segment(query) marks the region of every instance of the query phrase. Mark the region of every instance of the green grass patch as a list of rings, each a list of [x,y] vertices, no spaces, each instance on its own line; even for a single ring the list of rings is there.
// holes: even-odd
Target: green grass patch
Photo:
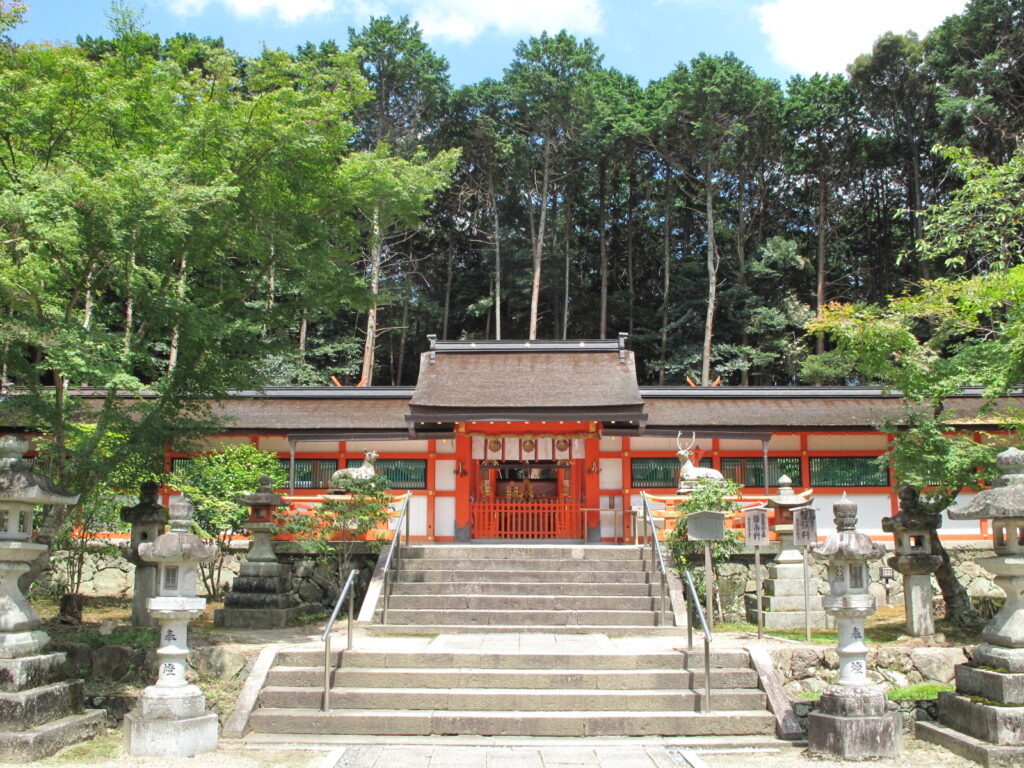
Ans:
[[[155,628],[136,628],[129,626],[120,626],[114,628],[112,632],[105,635],[95,628],[84,629],[79,632],[65,636],[65,640],[84,643],[94,648],[112,645],[117,645],[146,650],[157,647],[157,643],[159,630]]]
[[[69,764],[112,764],[116,761],[122,761],[125,754],[123,748],[123,735],[116,730],[97,736],[93,739],[66,747],[53,755],[38,761],[38,765],[51,766],[57,766]]]
[[[885,620],[887,621],[868,622],[865,631],[867,645],[897,644],[903,644],[907,634],[906,623],[902,620]],[[936,624],[936,632],[945,636],[947,645],[977,645],[980,627],[962,626],[940,619]],[[715,632],[723,632],[756,634],[757,628],[755,624],[743,621],[716,623],[713,628]],[[818,644],[834,644],[839,641],[836,629],[812,629],[811,642]],[[790,630],[766,630],[764,636],[800,641],[805,641],[805,633],[804,629]]]
[[[927,683],[923,682],[906,686],[890,688],[887,694],[889,700],[898,701],[935,700],[940,692],[954,690],[955,686],[951,684]]]
[[[798,698],[803,701],[816,701],[820,699],[823,693],[819,691],[805,690],[799,693]]]

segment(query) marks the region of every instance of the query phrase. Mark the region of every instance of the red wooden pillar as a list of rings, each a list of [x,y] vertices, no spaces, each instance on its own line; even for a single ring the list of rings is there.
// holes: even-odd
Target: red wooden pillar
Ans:
[[[600,479],[599,438],[595,437],[585,439],[585,447],[584,504],[586,524],[585,542],[600,542]]]
[[[470,504],[471,474],[468,470],[471,466],[472,459],[471,438],[464,434],[457,434],[455,438],[455,459],[457,468],[461,465],[467,472],[457,472],[455,480],[455,515],[454,538],[456,542],[466,542],[470,540],[471,533],[470,516]]]
[[[436,476],[437,444],[435,440],[429,440],[428,445],[428,455],[426,467],[426,488],[427,502],[425,535],[427,541],[434,541],[436,490]]]

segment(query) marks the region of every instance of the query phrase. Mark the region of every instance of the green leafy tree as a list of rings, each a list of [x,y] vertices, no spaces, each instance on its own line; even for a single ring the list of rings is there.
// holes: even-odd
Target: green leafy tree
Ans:
[[[365,478],[342,475],[335,481],[332,477],[331,493],[345,498],[327,498],[317,507],[313,515],[293,515],[281,526],[281,530],[294,536],[306,551],[322,556],[336,554],[339,574],[343,574],[352,567],[354,553],[364,542],[364,534],[377,530],[379,525],[390,519],[390,499],[387,480],[384,476],[376,474]],[[377,531],[382,538],[385,531]]]
[[[704,568],[705,541],[689,540],[687,533],[687,516],[695,512],[712,511],[732,514],[740,509],[739,503],[728,499],[742,495],[739,484],[731,480],[717,480],[710,478],[697,478],[694,490],[674,506],[680,516],[675,527],[669,532],[667,539],[670,550],[678,568],[690,570],[698,595],[702,600],[706,599],[707,586]],[[728,562],[731,556],[742,549],[742,539],[736,530],[726,527],[724,539],[710,542],[712,567]],[[717,590],[714,596],[718,609],[720,618],[725,621],[720,594]]]
[[[250,444],[240,444],[226,447],[217,452],[198,455],[172,474],[167,482],[170,487],[186,496],[194,506],[193,524],[200,536],[216,540],[219,550],[218,558],[209,563],[199,565],[206,593],[213,598],[219,595],[226,554],[230,552],[233,539],[245,533],[250,509],[238,502],[240,498],[257,490],[263,475],[271,477],[271,487],[283,487],[287,482],[287,476],[275,453],[262,451]]]

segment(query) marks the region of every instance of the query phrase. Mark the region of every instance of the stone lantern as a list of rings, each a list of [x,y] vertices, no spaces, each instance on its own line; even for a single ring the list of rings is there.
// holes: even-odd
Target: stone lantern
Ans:
[[[139,546],[144,543],[151,542],[163,533],[168,519],[168,509],[158,502],[159,483],[154,482],[146,482],[141,484],[139,504],[129,507],[122,507],[120,514],[122,521],[131,524],[131,541],[125,552],[125,558],[135,566],[132,614],[132,627],[150,627],[156,625],[156,621],[150,614],[148,608],[148,600],[156,595],[156,585],[157,569],[154,564],[144,561],[139,556]]]
[[[994,556],[977,560],[977,564],[994,575],[996,584],[1006,593],[1005,605],[982,631],[983,643],[974,649],[971,663],[955,666],[956,691],[939,693],[939,724],[925,724],[922,737],[985,765],[999,766],[1024,765],[1024,451],[1011,447],[998,455],[996,462],[1000,475],[991,488],[978,493],[966,507],[949,510],[950,518],[956,520],[991,520]]]
[[[305,606],[297,606],[290,594],[290,579],[287,565],[279,562],[272,548],[272,538],[277,526],[276,513],[286,502],[273,491],[270,477],[265,475],[260,478],[261,485],[258,491],[239,499],[240,504],[250,507],[250,516],[246,525],[252,536],[253,542],[230,591],[224,594],[224,608],[215,612],[215,625],[219,627],[246,628],[262,628],[283,627],[303,610]]]
[[[825,627],[826,616],[821,607],[821,599],[817,589],[813,590],[810,610],[805,613],[803,570],[803,556],[794,543],[793,513],[795,509],[809,506],[810,497],[793,492],[791,479],[785,474],[778,479],[778,494],[767,498],[767,506],[775,510],[774,522],[770,529],[778,535],[780,551],[768,567],[768,577],[764,583],[764,627],[768,629],[801,629],[808,623],[812,627]],[[758,623],[756,596],[747,595],[747,621]]]
[[[937,529],[941,524],[941,517],[920,510],[918,506],[918,492],[907,485],[899,490],[900,508],[899,515],[882,519],[882,529],[894,535],[895,556],[888,560],[888,564],[903,575],[904,596],[907,631],[912,636],[930,636],[934,634],[934,622],[932,614],[932,597],[931,574],[940,566],[942,559],[934,550]]]
[[[0,714],[0,762],[30,762],[52,754],[63,747],[94,735],[105,725],[105,713],[100,710],[82,710],[82,680],[66,681],[66,655],[62,653],[45,653],[50,641],[37,614],[21,593],[18,582],[33,562],[46,557],[47,546],[32,540],[34,510],[39,505],[69,506],[77,503],[78,495],[68,493],[53,484],[48,477],[34,471],[22,457],[29,447],[28,441],[11,435],[0,437]]]
[[[192,506],[186,499],[170,505],[170,530],[153,541],[141,544],[138,552],[142,561],[155,563],[157,568],[157,596],[149,599],[149,609],[160,625],[158,656],[159,670],[157,682],[143,691],[137,708],[126,715],[124,721],[126,750],[133,755],[189,757],[215,749],[218,741],[218,720],[215,713],[206,711],[205,699],[199,687],[187,682],[185,672],[188,652],[187,635],[188,623],[203,611],[207,600],[196,596],[197,570],[199,563],[213,560],[217,554],[216,542],[202,540],[190,532]]]
[[[856,531],[857,506],[844,495],[842,500],[833,505],[836,533],[831,534],[821,546],[814,549],[815,558],[827,560],[831,593],[823,598],[824,610],[837,620],[840,679],[823,694],[818,707],[808,718],[808,746],[811,753],[834,755],[847,760],[891,756],[898,752],[901,744],[902,716],[896,708],[890,705],[881,687],[870,683],[867,672],[864,620],[877,609],[876,599],[869,591],[867,561],[882,558],[884,547],[871,541],[867,535]]]

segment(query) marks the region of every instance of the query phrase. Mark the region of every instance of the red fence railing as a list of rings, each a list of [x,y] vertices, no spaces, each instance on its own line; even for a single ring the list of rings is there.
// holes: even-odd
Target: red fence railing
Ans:
[[[520,539],[537,539],[558,538],[577,539],[584,538],[582,508],[579,502],[560,499],[539,499],[527,501],[511,501],[497,500],[471,503],[472,537],[479,538]]]

